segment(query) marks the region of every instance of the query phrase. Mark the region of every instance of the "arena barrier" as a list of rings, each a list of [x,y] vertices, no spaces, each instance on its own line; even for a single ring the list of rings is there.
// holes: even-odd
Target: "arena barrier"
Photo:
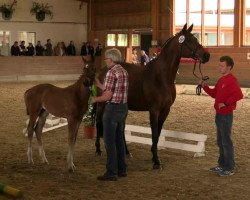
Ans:
[[[69,123],[67,123],[67,119],[63,118],[59,118],[54,116],[50,114],[49,114],[47,118],[42,132],[47,132],[57,128],[59,128],[63,126],[65,126]],[[24,133],[26,137],[27,135],[27,128],[24,128],[23,130],[23,134]],[[28,125],[29,119],[27,119],[26,124],[27,125]]]
[[[161,133],[158,144],[159,149],[160,148],[169,148],[182,150],[186,151],[195,152],[194,157],[206,156],[205,155],[205,142],[207,139],[207,135],[182,132],[173,131],[167,130],[162,130]],[[144,144],[152,145],[152,141],[151,137],[148,136],[151,135],[151,129],[150,127],[146,127],[131,125],[126,125],[125,128],[125,137],[127,142],[132,142]],[[175,141],[170,141],[168,140],[172,139]]]

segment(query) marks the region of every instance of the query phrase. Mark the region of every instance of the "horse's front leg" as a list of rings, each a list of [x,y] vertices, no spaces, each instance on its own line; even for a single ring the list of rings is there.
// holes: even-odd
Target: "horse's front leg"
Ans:
[[[100,139],[103,135],[103,127],[102,120],[98,120],[97,118],[96,124],[97,134],[95,143],[96,151],[96,155],[100,156],[102,153],[102,152],[100,148]]]
[[[103,137],[103,124],[102,119],[104,111],[105,105],[105,103],[99,103],[97,104],[96,113],[96,123],[97,135],[95,144],[96,150],[96,155],[99,155],[99,157],[102,153],[100,146],[100,138]]]
[[[159,113],[158,118],[156,117],[157,115],[153,113],[152,112],[153,118],[153,119],[151,119],[151,115],[150,113],[150,120],[152,132],[152,145],[151,149],[153,156],[152,161],[153,159],[154,164],[153,169],[160,169],[162,168],[160,162],[159,157],[158,159],[158,154],[157,147],[163,124],[165,121],[170,111],[170,108],[166,107],[168,108],[164,109]],[[156,120],[155,119],[158,119],[158,121]],[[151,120],[152,120],[152,124],[151,121]]]
[[[76,140],[79,127],[80,123],[80,121],[74,118],[70,119],[68,119],[68,129],[69,133],[68,136],[68,140],[69,148],[67,157],[68,169],[69,172],[74,172],[76,167],[75,166],[73,162],[74,147],[75,145]]]
[[[157,147],[159,139],[158,126],[158,119],[159,115],[157,111],[150,111],[150,122],[152,134],[152,144],[151,148],[153,165],[153,169],[160,169],[161,167],[160,162],[158,156]]]

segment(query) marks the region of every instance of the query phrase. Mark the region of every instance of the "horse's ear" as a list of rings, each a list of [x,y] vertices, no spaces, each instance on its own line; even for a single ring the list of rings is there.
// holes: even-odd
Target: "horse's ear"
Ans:
[[[87,61],[84,57],[83,55],[82,58],[82,59],[85,64]]]
[[[182,31],[185,32],[187,29],[187,22],[183,27]]]
[[[192,32],[193,27],[193,23],[188,29],[187,31],[190,32]]]

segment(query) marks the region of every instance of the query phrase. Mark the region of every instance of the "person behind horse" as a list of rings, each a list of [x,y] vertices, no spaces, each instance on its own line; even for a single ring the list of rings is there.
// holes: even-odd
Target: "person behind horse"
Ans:
[[[53,54],[53,47],[51,41],[51,39],[47,39],[47,43],[45,45],[45,50],[44,48],[45,54],[45,56],[52,56]]]
[[[66,51],[68,56],[75,56],[76,54],[76,49],[73,41],[71,40],[68,46],[67,47]]]
[[[150,60],[148,56],[143,49],[142,51],[141,49],[141,65],[144,65],[145,66]]]
[[[138,49],[134,48],[132,50],[132,63],[135,64],[139,64],[138,55],[137,54],[137,50]]]
[[[19,49],[18,43],[16,40],[13,45],[11,47],[11,56],[20,56],[21,52],[20,51],[20,47]]]
[[[103,176],[98,176],[97,179],[103,181],[117,181],[117,176],[122,177],[127,177],[127,167],[125,159],[125,146],[124,135],[125,121],[128,111],[127,101],[128,91],[128,73],[121,65],[116,63],[121,61],[121,52],[117,49],[113,48],[105,51],[105,60],[108,70],[103,85],[96,79],[96,85],[103,90],[103,94],[101,96],[92,98],[92,103],[101,102],[106,102],[106,105],[103,117],[103,135],[107,156],[106,171]]]
[[[234,62],[232,58],[228,56],[221,56],[219,64],[219,70],[222,76],[218,81],[213,89],[209,88],[209,86],[203,81],[199,81],[206,93],[215,99],[214,107],[216,111],[215,121],[217,128],[217,142],[219,149],[218,166],[210,168],[210,171],[217,173],[220,176],[228,176],[234,174],[235,161],[234,160],[234,152],[233,143],[231,139],[231,134],[233,119],[233,112],[236,108],[236,102],[243,98],[243,95],[237,80],[231,72],[231,70],[234,66]]]
[[[44,48],[41,44],[41,41],[37,41],[37,45],[35,47],[36,56],[43,56],[44,54]]]

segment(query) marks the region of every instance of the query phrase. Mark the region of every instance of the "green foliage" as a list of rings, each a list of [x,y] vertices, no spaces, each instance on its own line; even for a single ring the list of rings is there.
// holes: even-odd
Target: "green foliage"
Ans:
[[[38,13],[46,13],[44,14],[51,16],[49,17],[53,18],[53,12],[51,10],[52,6],[49,6],[48,3],[44,4],[44,3],[33,2],[32,9],[31,7],[30,12],[33,16],[34,15]]]
[[[88,109],[82,121],[85,126],[95,126],[95,116],[93,112],[93,104],[89,104]]]
[[[97,96],[97,89],[95,85],[92,85],[91,89],[91,93],[92,93],[89,98],[88,103],[88,109],[82,121],[85,126],[95,126],[95,115],[94,111],[95,113],[93,106],[92,102],[91,104],[92,98],[93,96]]]
[[[16,0],[11,4],[4,4],[1,6],[0,7],[0,12],[5,13],[13,13],[15,9],[14,10],[14,5],[18,2]]]

